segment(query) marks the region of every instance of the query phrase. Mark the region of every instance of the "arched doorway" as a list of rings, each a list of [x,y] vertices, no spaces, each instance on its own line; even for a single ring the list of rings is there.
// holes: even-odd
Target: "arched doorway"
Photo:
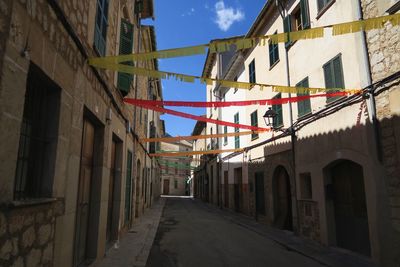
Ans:
[[[273,184],[274,209],[274,226],[280,229],[288,230],[293,231],[292,201],[290,181],[289,176],[286,170],[283,166],[280,166],[275,169],[272,182]]]
[[[370,256],[370,246],[368,220],[365,191],[363,169],[361,165],[348,160],[341,160],[330,165],[327,170],[328,179],[326,188],[328,213],[335,218],[328,218],[328,223],[331,222],[330,231],[331,240],[336,240],[336,246]]]

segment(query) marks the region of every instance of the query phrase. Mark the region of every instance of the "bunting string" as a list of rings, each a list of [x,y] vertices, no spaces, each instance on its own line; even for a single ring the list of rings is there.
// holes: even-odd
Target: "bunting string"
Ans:
[[[198,151],[177,152],[157,153],[150,154],[151,157],[172,157],[187,156],[198,155],[217,154],[233,152],[242,152],[245,150],[242,148],[238,148],[240,149],[234,149],[218,150]]]
[[[291,103],[303,101],[308,100],[312,98],[327,97],[335,97],[346,96],[350,94],[347,92],[336,92],[330,93],[313,95],[295,96],[297,97],[274,99],[255,100],[239,101],[210,102],[203,102],[181,101],[164,101],[146,100],[140,99],[124,98],[124,102],[134,105],[140,105],[161,106],[159,107],[166,106],[192,107],[208,107],[206,108],[214,107],[218,108],[236,106],[264,105],[278,105],[285,104],[291,102]]]
[[[196,55],[205,54],[208,48],[210,53],[224,52],[235,49],[236,51],[253,47],[257,45],[265,46],[268,40],[275,44],[290,41],[304,40],[320,38],[324,37],[324,29],[328,28],[332,28],[332,35],[334,36],[358,32],[363,30],[367,31],[375,29],[379,29],[384,27],[385,23],[390,22],[393,26],[400,25],[400,14],[394,14],[392,15],[384,16],[368,19],[331,25],[314,28],[298,31],[293,31],[288,33],[284,33],[247,38],[233,38],[229,40],[218,41],[214,41],[209,44],[198,45],[150,52],[146,53],[140,53],[125,55],[91,58],[89,60],[89,64],[105,64],[107,63],[116,64],[129,61],[143,61],[158,58],[169,58]]]
[[[172,142],[184,140],[195,140],[213,138],[219,138],[226,137],[239,136],[248,135],[256,133],[262,133],[266,131],[243,131],[241,132],[237,132],[222,134],[203,135],[187,136],[170,137],[150,138],[144,138],[139,140],[139,142],[143,143],[154,142]]]
[[[246,89],[248,90],[257,85],[262,91],[266,87],[270,87],[274,92],[289,93],[314,93],[332,91],[339,91],[346,92],[350,94],[354,94],[360,92],[360,89],[352,89],[330,88],[311,88],[297,87],[276,85],[256,83],[239,82],[222,80],[207,78],[202,77],[169,72],[152,70],[141,68],[137,68],[132,66],[120,64],[92,64],[99,68],[107,69],[124,73],[132,74],[150,77],[158,79],[169,79],[174,78],[177,80],[190,83],[194,83],[197,79],[201,83],[205,84],[210,85],[214,83],[220,83],[222,86],[230,88]]]
[[[141,104],[136,104],[136,106],[152,110],[163,113],[181,117],[209,123],[237,128],[250,130],[255,131],[271,131],[271,129],[269,128],[265,128],[247,125],[233,123],[204,117],[172,110],[163,108],[158,106],[153,106]]]

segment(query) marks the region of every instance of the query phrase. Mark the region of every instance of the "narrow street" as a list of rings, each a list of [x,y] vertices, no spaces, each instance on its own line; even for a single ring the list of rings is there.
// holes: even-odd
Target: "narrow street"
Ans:
[[[147,262],[147,267],[174,266],[290,266],[325,266],[312,259],[290,250],[261,234],[232,220],[235,215],[222,211],[194,199],[174,198],[168,198],[163,212],[154,243]]]

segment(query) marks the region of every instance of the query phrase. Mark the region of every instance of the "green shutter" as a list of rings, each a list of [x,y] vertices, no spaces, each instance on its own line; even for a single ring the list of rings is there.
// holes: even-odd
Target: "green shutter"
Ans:
[[[251,126],[258,127],[258,118],[257,111],[256,111],[252,113],[251,116]],[[258,137],[258,133],[252,133],[251,137],[253,138],[251,139],[254,139]]]
[[[305,115],[311,113],[311,104],[310,99],[309,99],[302,101],[298,102],[298,117],[304,116]],[[308,77],[306,78],[296,85],[296,87],[301,87],[308,88],[309,86],[309,82]],[[299,96],[309,95],[309,93],[304,93],[306,94],[296,94]]]
[[[342,67],[341,56],[339,55],[324,65],[323,70],[324,68],[325,84],[328,89],[327,92],[335,92],[338,90],[333,90],[328,88],[345,88],[344,87],[343,68]],[[328,103],[332,102],[340,97],[328,97],[327,100]]]
[[[239,148],[240,146],[240,138],[239,136],[235,136],[235,148]],[[239,124],[239,113],[236,113],[234,116],[234,122],[235,124]],[[235,128],[235,131],[236,133],[239,132],[239,128]]]
[[[310,22],[309,9],[308,0],[301,0],[300,3],[301,12],[301,16],[303,27],[303,29],[307,29],[310,28]]]
[[[275,111],[277,115],[274,120],[273,127],[277,128],[278,127],[283,125],[283,112],[282,105],[272,105],[272,109]],[[279,99],[281,98],[281,94],[279,94],[273,99]]]
[[[339,56],[333,60],[333,68],[334,74],[335,88],[344,88],[344,83],[343,72],[342,68],[341,57]]]
[[[127,21],[123,19],[121,20],[120,41],[119,54],[122,55],[130,54],[132,53],[133,41],[133,25],[131,24]],[[125,97],[129,92],[132,80],[132,76],[131,74],[123,73],[118,73],[118,88]],[[122,64],[131,65],[132,65],[132,62],[125,62]]]
[[[291,21],[291,16],[289,15],[287,15],[284,20],[284,29],[285,33],[287,33],[291,32],[292,28]],[[288,35],[288,42],[285,43],[285,47],[288,48],[292,43],[289,38],[289,33]]]

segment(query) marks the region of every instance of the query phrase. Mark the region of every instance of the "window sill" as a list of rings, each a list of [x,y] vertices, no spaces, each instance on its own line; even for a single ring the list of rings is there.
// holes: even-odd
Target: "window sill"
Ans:
[[[301,119],[310,116],[308,115],[312,115],[312,111],[310,111],[306,113],[300,115],[299,113],[298,118],[299,119]]]
[[[345,96],[340,96],[342,97],[337,97],[337,98],[328,102],[328,98],[326,101],[326,106],[329,106],[339,101],[348,98]]]
[[[269,71],[271,71],[280,61],[280,59],[279,59],[276,61],[270,66]]]
[[[317,20],[321,17],[322,17],[325,12],[337,1],[335,0],[331,0],[326,6],[319,11],[316,18]]]
[[[21,208],[25,207],[42,205],[49,204],[56,202],[57,202],[58,199],[56,198],[39,198],[35,199],[19,200],[16,200],[9,202],[7,206],[10,208]]]

